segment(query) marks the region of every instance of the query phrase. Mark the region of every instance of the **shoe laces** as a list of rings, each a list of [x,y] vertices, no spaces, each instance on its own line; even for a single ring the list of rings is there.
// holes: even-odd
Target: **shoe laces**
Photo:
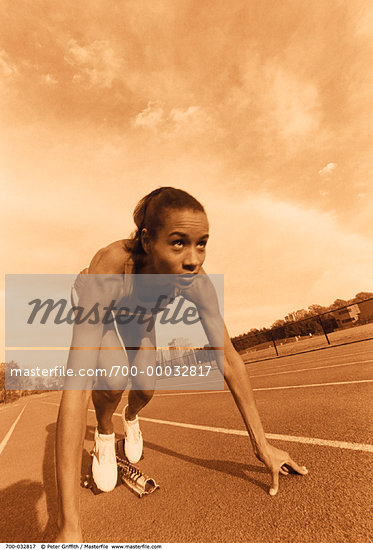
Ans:
[[[134,436],[137,442],[138,441],[139,441],[141,437],[141,431],[139,428],[136,430],[134,430]]]
[[[132,425],[130,424],[127,424],[127,436],[130,435],[131,437],[137,441],[139,441],[142,435],[138,422]]]
[[[111,440],[107,441],[100,440],[96,440],[95,451],[94,451],[98,459],[100,464],[106,461],[110,463],[114,462],[115,454],[115,448]]]

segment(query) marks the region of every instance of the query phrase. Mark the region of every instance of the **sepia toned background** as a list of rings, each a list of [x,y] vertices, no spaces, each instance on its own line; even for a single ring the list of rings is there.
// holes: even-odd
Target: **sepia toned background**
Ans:
[[[361,291],[372,291],[373,256],[372,191],[372,55],[373,7],[371,1],[255,1],[183,0],[115,1],[13,2],[1,2],[0,35],[1,260],[3,273],[76,273],[84,267],[99,248],[129,235],[133,228],[132,212],[138,200],[156,186],[171,185],[190,191],[205,205],[212,228],[205,269],[211,273],[225,273],[225,319],[232,337],[255,327],[267,326],[290,312],[314,304],[330,305],[336,298],[349,299]],[[3,323],[4,281],[1,277],[1,318]]]

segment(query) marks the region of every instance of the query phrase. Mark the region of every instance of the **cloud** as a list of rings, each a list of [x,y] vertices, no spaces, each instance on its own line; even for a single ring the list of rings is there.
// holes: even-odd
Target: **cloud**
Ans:
[[[140,112],[135,118],[133,123],[135,127],[142,128],[154,131],[160,128],[164,123],[165,118],[164,111],[163,107],[157,102],[149,102],[147,108]]]
[[[373,29],[373,5],[369,2],[364,6],[357,12],[355,22],[355,31],[357,36],[364,36],[369,39],[369,43],[371,40]]]
[[[42,83],[43,83],[48,86],[52,86],[58,84],[58,80],[55,77],[48,73],[49,74],[42,75],[41,79]]]
[[[362,288],[370,288],[373,259],[370,253],[372,241],[344,229],[332,214],[262,195],[244,193],[239,201],[233,196],[217,196],[206,200],[211,228],[211,241],[208,246],[207,271],[213,273],[224,273],[225,281],[226,317],[228,326],[235,333],[274,322],[277,316],[281,317],[294,308],[304,308],[313,303],[330,304],[336,297],[351,298]]]
[[[18,73],[17,67],[10,61],[10,57],[9,56],[5,50],[0,50],[0,73],[4,77],[9,77],[17,75]]]
[[[75,73],[73,77],[73,82],[101,88],[110,88],[114,80],[120,76],[120,72],[122,65],[122,61],[116,54],[107,40],[95,41],[86,46],[80,46],[76,40],[72,39],[68,43],[68,51],[64,58],[67,63],[74,69]]]
[[[209,120],[207,114],[199,107],[195,106],[191,106],[185,109],[175,108],[171,110],[169,117],[170,121],[174,124],[174,128],[175,130],[188,127],[188,128],[192,128],[195,130],[203,130],[206,126]]]
[[[312,82],[300,79],[294,74],[280,66],[269,63],[266,69],[266,77],[268,89],[268,97],[269,113],[276,125],[277,131],[282,138],[292,141],[307,137],[312,132],[318,129],[320,125],[320,113],[319,98],[317,89]]]
[[[134,119],[133,126],[160,133],[167,137],[175,136],[177,134],[184,134],[200,132],[205,130],[209,123],[209,118],[202,108],[198,106],[190,106],[186,108],[173,108],[167,112],[160,102],[149,102],[147,108],[140,112]]]
[[[228,291],[232,298],[236,278],[242,277],[242,293],[237,298],[237,307],[243,302],[242,328],[255,325],[261,308],[267,322],[273,322],[283,294],[290,309],[335,299],[333,278],[337,280],[349,270],[348,261],[357,266],[361,279],[372,273],[372,267],[362,263],[372,256],[368,246],[356,255],[350,243],[347,252],[342,244],[350,242],[338,228],[326,227],[327,218],[320,217],[316,206],[324,210],[332,206],[344,232],[351,228],[373,237],[371,182],[371,51],[366,41],[372,27],[372,10],[349,9],[336,3],[304,3],[300,14],[291,2],[258,3],[254,10],[248,2],[210,2],[214,10],[196,8],[198,2],[128,2],[128,9],[108,9],[106,2],[91,2],[89,12],[81,2],[56,3],[41,19],[39,10],[25,10],[13,3],[0,22],[4,51],[0,51],[0,73],[8,107],[2,110],[2,147],[6,153],[1,164],[7,169],[16,195],[11,208],[7,208],[12,246],[2,255],[3,263],[16,269],[39,269],[45,255],[52,269],[71,269],[82,260],[68,252],[64,255],[54,243],[63,242],[63,252],[77,249],[76,234],[84,235],[80,240],[83,258],[123,234],[123,215],[132,229],[129,205],[158,185],[181,185],[199,196],[204,192],[209,212],[211,198],[221,197],[212,233],[222,237],[208,261],[230,272]],[[310,214],[283,209],[275,202],[245,201],[249,190],[316,207]],[[340,255],[344,262],[328,281],[326,276],[316,293],[315,274],[331,256],[336,264]],[[51,218],[46,219],[45,204],[52,204],[56,197],[66,225],[62,228]],[[338,162],[343,151],[343,163],[334,172],[327,168],[330,159]],[[355,282],[340,288],[346,298],[354,294]],[[276,291],[266,281],[284,273]],[[36,239],[30,229],[37,225],[35,209],[41,226]],[[247,309],[258,308],[253,320],[247,319]],[[35,246],[43,247],[35,260]],[[20,208],[18,195],[26,197]],[[337,177],[343,168],[343,182]],[[114,217],[107,210],[118,209]],[[300,265],[311,259],[303,271]],[[308,289],[315,289],[308,300]]]
[[[320,170],[319,169],[318,174],[322,177],[328,177],[334,172],[338,165],[336,163],[330,162]]]

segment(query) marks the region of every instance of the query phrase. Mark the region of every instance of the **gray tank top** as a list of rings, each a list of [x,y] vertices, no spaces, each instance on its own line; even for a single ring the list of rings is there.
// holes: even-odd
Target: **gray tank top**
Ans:
[[[135,265],[133,259],[128,252],[124,265],[124,270],[122,276],[122,290],[117,299],[118,306],[128,308],[131,314],[136,314],[136,306],[146,307],[145,308],[149,307],[149,302],[143,301],[136,291],[134,285],[136,276],[135,271]],[[90,268],[86,267],[79,273],[74,282],[71,294],[72,305],[77,306],[81,292],[87,282],[86,274],[88,276]],[[179,289],[175,288],[162,302],[162,305],[160,309],[165,309],[169,303],[173,301],[178,296],[182,294]],[[146,275],[145,277],[151,277],[151,275]]]

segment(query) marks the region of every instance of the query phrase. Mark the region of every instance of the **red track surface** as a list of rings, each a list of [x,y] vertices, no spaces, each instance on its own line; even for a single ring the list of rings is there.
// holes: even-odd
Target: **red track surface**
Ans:
[[[268,495],[269,475],[252,454],[248,438],[244,436],[145,421],[141,422],[145,443],[145,458],[139,466],[162,486],[158,492],[139,500],[122,485],[110,493],[94,495],[88,490],[81,488],[82,523],[86,542],[373,542],[372,512],[373,460],[373,342],[362,343],[249,365],[256,398],[266,433],[307,438],[304,442],[272,441],[277,445],[288,450],[297,461],[309,467],[309,476],[282,476],[279,494],[275,498]],[[54,392],[26,398],[0,408],[0,446],[25,405],[24,410],[0,455],[0,541],[15,542],[52,541],[55,533],[56,493],[54,474],[54,436],[60,393]],[[150,419],[243,431],[244,426],[229,392],[170,392],[160,391],[142,412],[142,416]],[[94,413],[89,411],[83,463],[84,472],[88,470],[95,423]],[[356,444],[367,444],[366,450],[336,448],[327,443],[334,440]],[[114,424],[118,438],[122,436],[121,418],[115,415]],[[314,444],[312,437],[325,440],[324,444]],[[125,394],[117,412],[122,410],[126,400]]]

